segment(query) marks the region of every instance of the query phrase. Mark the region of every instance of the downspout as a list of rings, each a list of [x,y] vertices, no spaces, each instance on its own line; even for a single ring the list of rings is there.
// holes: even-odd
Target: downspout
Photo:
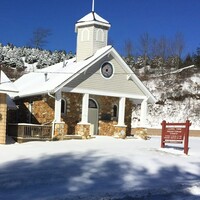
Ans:
[[[49,91],[48,92],[48,96],[49,96],[55,99],[55,96],[51,95]]]
[[[53,139],[55,128],[55,116],[54,119],[52,122],[52,131],[51,136]],[[49,91],[48,90],[48,96],[54,99],[56,98],[52,95],[51,95]],[[54,112],[55,112],[55,111],[54,110]]]

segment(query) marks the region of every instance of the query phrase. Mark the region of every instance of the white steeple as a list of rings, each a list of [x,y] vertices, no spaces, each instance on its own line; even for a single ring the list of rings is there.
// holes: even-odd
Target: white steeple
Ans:
[[[108,36],[108,31],[111,26],[109,22],[94,12],[95,5],[95,1],[93,0],[92,1],[92,12],[88,14],[79,20],[77,22],[75,26],[75,31],[77,34],[77,49],[76,53],[77,58],[77,62],[83,60],[87,59],[87,58],[92,56],[97,50],[103,47],[107,46]]]

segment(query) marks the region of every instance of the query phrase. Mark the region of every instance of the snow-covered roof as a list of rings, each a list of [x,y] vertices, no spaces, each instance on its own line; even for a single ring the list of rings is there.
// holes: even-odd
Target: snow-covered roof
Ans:
[[[77,62],[76,63],[76,58],[68,59],[70,60],[65,61],[65,63],[62,62],[48,67],[43,69],[38,70],[34,72],[29,73],[23,76],[14,82],[15,86],[19,89],[19,93],[13,96],[14,97],[18,96],[21,97],[31,96],[43,94],[50,92],[50,93],[54,93],[61,88],[71,80],[81,73],[83,72],[89,67],[96,61],[100,60],[101,58],[111,51],[112,47],[113,46],[107,46],[103,48],[102,48],[96,52],[93,56],[83,61]]]
[[[18,91],[13,82],[11,82],[11,81],[1,69],[0,74],[0,93],[5,93],[7,94],[6,98],[6,102],[9,109],[16,109],[16,105],[15,104],[10,97],[9,94],[15,93],[15,95]]]
[[[38,95],[50,93],[54,93],[60,89],[66,86],[69,82],[73,80],[79,75],[87,70],[104,57],[109,54],[112,54],[122,66],[127,73],[131,75],[131,78],[136,85],[140,88],[145,95],[144,97],[146,97],[150,103],[154,103],[156,101],[152,94],[148,90],[143,84],[134,74],[131,70],[112,46],[107,46],[100,49],[92,56],[84,61],[76,62],[76,58],[73,58],[61,63],[56,64],[43,69],[38,70],[24,75],[16,81],[14,83],[18,89],[19,93],[11,97],[21,97],[19,98]],[[120,90],[119,93],[120,96]]]
[[[1,69],[0,74],[0,93],[16,92],[18,91],[14,84],[11,81]]]
[[[107,20],[104,19],[96,13],[94,12],[92,12],[88,14],[79,20],[77,21],[76,26],[76,30],[77,32],[77,27],[79,27],[83,25],[87,25],[96,24],[105,26],[109,28],[110,28],[111,25],[110,24]]]
[[[92,12],[88,14],[79,20],[78,21],[77,23],[84,22],[93,21],[97,21],[108,24],[110,23],[108,21],[104,19],[96,13],[94,12]]]

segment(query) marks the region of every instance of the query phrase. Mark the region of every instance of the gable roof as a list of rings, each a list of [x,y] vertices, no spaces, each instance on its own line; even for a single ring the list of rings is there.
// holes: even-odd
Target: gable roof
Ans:
[[[18,91],[14,84],[13,83],[1,69],[0,71],[0,93],[16,92],[18,92]]]
[[[110,54],[118,61],[125,71],[129,77],[137,86],[144,94],[150,103],[155,103],[155,99],[149,91],[137,77],[124,61],[114,48],[111,46],[106,46],[106,47],[99,49],[94,55],[87,59],[83,61],[77,62],[75,58],[66,61],[66,63],[59,63],[55,65],[27,74],[18,79],[14,84],[19,89],[19,93],[14,96],[24,97],[38,95],[48,93],[54,93],[59,90],[63,88],[64,86],[94,65],[99,61],[106,56]]]
[[[24,75],[14,82],[15,86],[19,89],[19,93],[13,97],[24,97],[38,95],[46,93],[54,93],[65,85],[68,81],[72,80],[72,79],[92,65],[95,61],[100,59],[109,52],[112,48],[111,46],[107,46],[99,50],[91,57],[83,61],[77,62],[76,63],[76,58],[68,59],[70,60],[65,61],[65,63],[62,62],[30,73]]]
[[[15,104],[12,100],[9,95],[12,93],[17,93],[18,91],[14,84],[11,81],[1,69],[0,74],[0,93],[8,94],[6,96],[6,101],[8,109],[16,109],[16,105]]]

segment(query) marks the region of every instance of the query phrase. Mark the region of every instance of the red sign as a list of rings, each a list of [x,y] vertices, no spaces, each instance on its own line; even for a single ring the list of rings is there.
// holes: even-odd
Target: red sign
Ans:
[[[171,128],[166,128],[166,131],[164,135],[164,139],[167,140],[183,140],[184,138],[185,128],[181,128],[169,127]]]
[[[162,127],[161,147],[162,148],[166,147],[165,146],[165,143],[169,143],[171,142],[175,143],[179,143],[184,141],[184,153],[187,154],[188,154],[188,150],[189,134],[189,126],[192,124],[188,121],[190,120],[187,120],[186,123],[166,123],[166,121],[164,121],[161,123]]]

